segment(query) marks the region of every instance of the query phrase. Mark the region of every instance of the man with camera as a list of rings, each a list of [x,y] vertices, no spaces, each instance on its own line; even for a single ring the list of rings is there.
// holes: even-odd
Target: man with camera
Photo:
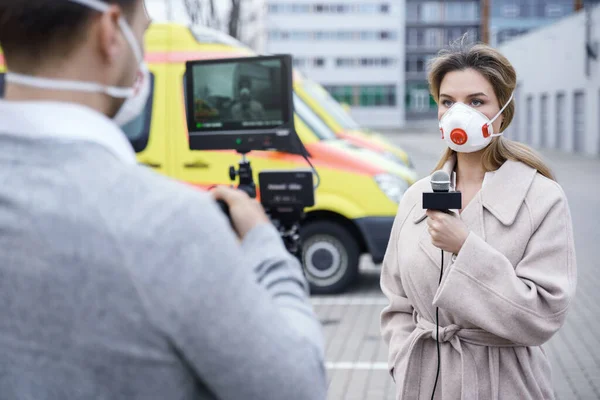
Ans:
[[[142,0],[14,0],[0,3],[0,41],[7,66],[5,100],[0,100],[0,392],[3,398],[26,399],[325,399],[326,386],[321,329],[308,300],[308,289],[298,261],[290,255],[259,204],[240,191],[218,187],[210,196],[138,166],[130,142],[120,128],[140,115],[148,98],[148,70],[143,61],[143,36],[150,22]],[[215,199],[226,201],[236,233],[216,204]]]

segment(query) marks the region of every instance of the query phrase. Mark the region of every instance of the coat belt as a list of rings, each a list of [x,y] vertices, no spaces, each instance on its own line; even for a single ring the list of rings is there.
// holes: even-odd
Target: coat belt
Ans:
[[[439,336],[440,346],[447,344],[451,345],[461,356],[462,383],[461,400],[479,400],[478,389],[471,393],[465,393],[464,388],[469,386],[473,387],[473,383],[478,381],[476,364],[472,354],[467,348],[462,346],[462,342],[474,345],[490,347],[518,347],[519,345],[481,329],[463,328],[457,325],[452,324],[447,326],[439,326]],[[420,376],[422,368],[422,358],[424,342],[429,339],[436,341],[436,324],[424,318],[414,311],[413,318],[416,328],[412,335],[412,338],[408,353],[408,359],[404,382],[403,399],[420,399]]]

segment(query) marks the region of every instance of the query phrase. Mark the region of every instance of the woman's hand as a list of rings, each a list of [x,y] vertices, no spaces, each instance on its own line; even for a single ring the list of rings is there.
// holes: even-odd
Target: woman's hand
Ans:
[[[453,213],[447,213],[439,211],[429,210],[425,213],[428,217],[428,230],[432,239],[432,243],[435,247],[454,254],[458,254],[466,240],[468,236],[469,232],[466,224]]]

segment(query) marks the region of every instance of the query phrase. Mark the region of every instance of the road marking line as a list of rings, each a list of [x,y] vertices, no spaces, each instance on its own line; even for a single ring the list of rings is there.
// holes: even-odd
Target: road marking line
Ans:
[[[352,305],[387,305],[389,301],[385,298],[377,297],[312,297],[310,302],[314,305],[341,305],[345,306]]]
[[[388,364],[384,362],[373,362],[375,363],[367,362],[326,362],[326,368],[330,370],[388,370]]]

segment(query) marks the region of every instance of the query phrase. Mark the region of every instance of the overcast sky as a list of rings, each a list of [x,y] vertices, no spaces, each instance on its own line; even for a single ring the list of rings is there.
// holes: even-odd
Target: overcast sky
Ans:
[[[169,10],[168,5],[170,4],[171,8],[170,13],[171,11],[172,22],[188,23],[189,19],[185,11],[184,0],[145,0],[148,11],[150,15],[154,20],[161,21],[166,21],[169,17]],[[223,19],[226,16],[230,2],[229,0],[214,0],[218,10]]]

